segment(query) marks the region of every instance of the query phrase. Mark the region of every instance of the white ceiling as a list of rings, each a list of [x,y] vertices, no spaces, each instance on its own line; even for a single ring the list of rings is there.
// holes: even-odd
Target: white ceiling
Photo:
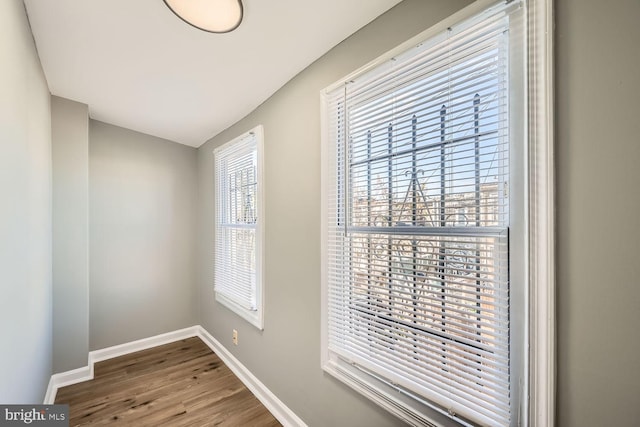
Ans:
[[[244,0],[244,21],[236,31],[225,34],[212,34],[195,29],[177,18],[161,0],[24,0],[41,61],[52,94],[88,104],[90,116],[95,119],[195,147],[199,146],[249,113],[298,73],[334,46],[396,4],[401,0]]]

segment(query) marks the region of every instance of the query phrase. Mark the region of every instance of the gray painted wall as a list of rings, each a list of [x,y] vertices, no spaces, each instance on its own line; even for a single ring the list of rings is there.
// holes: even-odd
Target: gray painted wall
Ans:
[[[640,103],[640,2],[636,0],[606,2],[595,0],[556,0],[557,138],[557,231],[558,398],[557,425],[561,427],[624,426],[640,425],[640,278],[638,271],[640,252]]]
[[[412,0],[404,2],[343,42],[291,81],[251,114],[198,149],[200,202],[199,284],[202,324],[273,392],[310,426],[384,427],[401,424],[397,419],[322,372],[320,360],[320,90],[465,6],[469,1]],[[213,149],[259,124],[263,124],[265,133],[265,289],[265,329],[261,332],[216,302],[213,293]],[[239,346],[231,345],[232,329],[239,330]]]
[[[88,127],[89,121],[87,105],[58,97],[52,95],[51,102],[52,154],[53,172],[53,372],[58,373],[86,366],[89,347],[89,315],[88,310],[89,288],[88,252],[89,248],[89,220],[88,216],[89,180],[89,139]]]
[[[250,115],[197,150],[197,181],[195,150],[97,122],[90,124],[91,350],[196,324],[199,320],[259,378],[310,425],[390,426],[398,421],[322,373],[319,358],[319,246],[319,90],[463,6],[467,1],[406,1],[341,44],[293,80]],[[557,426],[636,425],[640,392],[640,370],[637,366],[640,343],[636,329],[640,322],[640,285],[635,269],[640,251],[640,228],[635,224],[639,207],[640,161],[639,80],[640,3],[635,0],[604,2],[593,0],[556,0],[557,139],[558,391]],[[21,0],[7,0],[0,2],[0,139],[0,403],[41,402],[51,370],[52,349],[51,336],[51,147],[49,94],[33,44]],[[266,284],[265,331],[261,333],[214,301],[212,287],[213,188],[212,149],[258,124],[265,125],[266,169]],[[192,291],[196,188],[199,192],[198,297]],[[239,329],[239,347],[231,345],[232,328]]]
[[[446,8],[457,9],[462,3],[406,1],[371,25],[352,36],[289,83],[253,113],[199,149],[201,242],[198,250],[202,324],[310,425],[391,425],[394,421],[321,373],[319,358],[319,123],[318,90],[442,18]],[[640,383],[638,326],[640,322],[640,281],[635,271],[640,250],[640,227],[636,226],[640,202],[640,143],[639,101],[640,97],[640,27],[636,22],[640,15],[639,1],[602,2],[595,0],[556,0],[556,46],[557,239],[558,388],[557,425],[561,427],[581,427],[637,424]],[[262,334],[214,302],[212,294],[212,148],[260,123],[265,125],[266,193],[266,285],[265,330]],[[240,346],[231,345],[231,328],[240,330]]]
[[[103,123],[91,120],[89,133],[90,193],[90,349],[95,350],[191,326],[197,323],[195,292],[195,274],[197,175],[197,151],[193,148]]]
[[[50,95],[33,42],[22,0],[0,0],[0,26],[2,33],[0,40],[0,352],[0,403],[41,403],[51,374],[52,345],[51,340],[51,295],[52,291],[51,252],[51,152]]]

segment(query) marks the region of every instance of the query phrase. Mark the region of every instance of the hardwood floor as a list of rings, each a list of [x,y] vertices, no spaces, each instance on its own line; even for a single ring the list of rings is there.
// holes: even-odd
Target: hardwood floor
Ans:
[[[199,338],[195,337],[94,364],[95,379],[58,389],[55,402],[70,404],[70,426],[119,425],[150,426],[215,426],[234,427],[239,426],[268,427],[281,425],[209,348]]]

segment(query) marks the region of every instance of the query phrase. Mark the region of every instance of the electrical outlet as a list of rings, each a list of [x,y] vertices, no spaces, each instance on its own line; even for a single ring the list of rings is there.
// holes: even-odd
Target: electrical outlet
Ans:
[[[234,329],[233,331],[232,340],[234,345],[238,345],[238,334],[237,330]]]

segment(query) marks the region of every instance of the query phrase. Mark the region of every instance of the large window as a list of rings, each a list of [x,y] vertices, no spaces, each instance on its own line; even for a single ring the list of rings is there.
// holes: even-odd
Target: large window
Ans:
[[[215,292],[217,300],[261,329],[263,324],[262,307],[262,215],[262,127],[258,127],[214,150],[216,186],[215,282]]]
[[[324,273],[325,315],[323,355],[325,369],[413,424],[422,425],[432,422],[509,426],[517,424],[521,402],[519,382],[524,381],[525,303],[525,161],[523,44],[521,4],[504,2],[468,17],[404,51],[326,90]]]

